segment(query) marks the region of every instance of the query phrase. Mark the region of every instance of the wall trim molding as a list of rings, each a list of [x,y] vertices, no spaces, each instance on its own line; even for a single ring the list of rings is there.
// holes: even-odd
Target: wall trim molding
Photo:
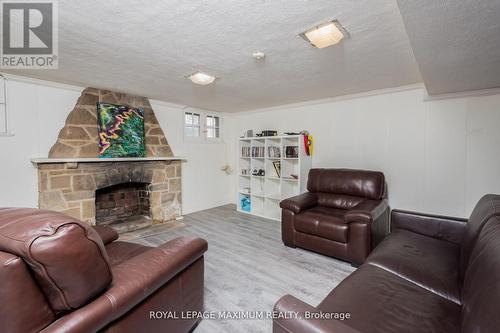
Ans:
[[[31,77],[23,76],[0,72],[0,74],[4,76],[7,81],[14,81],[44,86],[64,89],[76,91],[84,91],[85,87],[56,82],[33,78]]]
[[[435,95],[427,95],[424,99],[424,101],[436,101],[449,99],[453,99],[471,97],[478,97],[495,95],[500,94],[500,87],[498,88],[492,88],[461,92],[441,94]]]
[[[39,85],[70,90],[82,92],[85,88],[85,87],[45,80],[33,78],[32,77],[16,75],[2,72],[0,72],[0,75],[3,75],[7,80]],[[173,108],[182,109],[190,108],[191,109],[220,114],[225,116],[227,113],[214,110],[202,109],[181,104],[178,104],[166,101],[151,98],[146,96],[149,100],[151,104],[156,104],[162,106]],[[103,90],[113,90],[109,89],[103,88]],[[100,88],[98,87],[92,87],[95,88]]]
[[[331,103],[336,102],[380,95],[402,92],[407,91],[425,89],[423,82],[414,84],[375,90],[359,93],[326,98],[294,103],[286,104],[279,105],[270,107],[238,112],[226,113],[230,116],[236,116],[273,111],[294,108],[310,106],[314,105]]]
[[[161,106],[168,107],[172,108],[183,109],[187,107],[186,105],[178,104],[160,100],[149,98],[150,104],[155,104]]]

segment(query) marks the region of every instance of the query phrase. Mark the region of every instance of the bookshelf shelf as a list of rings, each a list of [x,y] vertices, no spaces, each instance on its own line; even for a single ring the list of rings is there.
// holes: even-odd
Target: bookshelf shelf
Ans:
[[[240,157],[239,162],[240,173],[244,169],[249,175],[239,175],[239,189],[249,188],[248,192],[239,191],[238,211],[249,214],[274,220],[280,220],[281,211],[279,204],[280,200],[305,192],[307,176],[312,164],[311,157],[305,154],[304,141],[301,135],[283,136],[263,137],[243,138],[239,140],[238,153]],[[250,174],[255,170],[264,170],[265,176],[258,176]],[[297,174],[298,178],[290,177]],[[242,157],[248,154],[252,157]]]

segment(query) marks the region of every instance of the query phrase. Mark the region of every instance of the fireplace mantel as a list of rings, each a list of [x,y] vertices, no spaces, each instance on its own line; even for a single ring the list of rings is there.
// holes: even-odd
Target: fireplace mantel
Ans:
[[[68,158],[32,158],[31,161],[34,164],[44,164],[67,163],[81,163],[112,162],[123,162],[160,161],[185,161],[185,159],[178,156],[172,157],[140,157],[118,158],[84,158],[80,157]]]

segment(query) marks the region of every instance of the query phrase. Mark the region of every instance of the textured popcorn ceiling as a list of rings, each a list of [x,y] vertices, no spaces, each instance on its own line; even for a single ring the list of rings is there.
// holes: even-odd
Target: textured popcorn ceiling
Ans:
[[[208,0],[128,0],[112,1],[67,0],[59,1],[60,25],[59,70],[10,71],[10,73],[83,86],[91,86],[125,92],[176,103],[220,111],[232,112],[392,87],[421,82],[420,74],[395,0],[245,0],[224,1]],[[351,38],[336,46],[320,50],[313,48],[296,35],[315,24],[331,18],[337,18],[350,33]],[[204,71],[219,77],[215,84],[197,87],[184,77],[198,70]],[[267,53],[264,61],[254,60],[251,55],[254,50]]]
[[[428,93],[432,95],[500,87],[500,0],[398,0],[399,5],[418,64]]]

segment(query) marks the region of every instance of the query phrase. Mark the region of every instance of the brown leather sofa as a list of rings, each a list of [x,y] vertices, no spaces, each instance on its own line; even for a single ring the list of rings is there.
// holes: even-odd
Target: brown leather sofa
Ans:
[[[177,238],[156,248],[130,243],[117,241],[118,235],[114,230],[103,227],[93,228],[65,215],[45,210],[5,208],[0,210],[0,332],[6,333],[55,332],[73,333],[108,332],[189,332],[197,323],[197,319],[167,319],[167,311],[175,311],[179,317],[181,311],[203,311],[204,266],[203,256],[208,244],[202,239]]]
[[[313,307],[289,295],[283,297],[275,304],[275,310],[281,313],[296,311],[304,318],[307,313],[349,312],[350,316],[348,320],[294,319],[277,319],[273,321],[273,333],[344,333],[359,332],[382,333],[393,332],[494,333],[500,331],[500,316],[498,312],[500,305],[500,195],[486,195],[477,204],[468,221],[463,219],[422,214],[396,210],[391,213],[392,233],[373,251],[364,264],[337,286],[317,307]]]
[[[380,172],[343,169],[310,169],[307,186],[308,192],[282,201],[279,205],[282,209],[282,240],[286,246],[303,248],[351,262],[355,265],[362,264],[370,252],[389,232],[389,209],[386,198],[386,187],[384,174]]]

